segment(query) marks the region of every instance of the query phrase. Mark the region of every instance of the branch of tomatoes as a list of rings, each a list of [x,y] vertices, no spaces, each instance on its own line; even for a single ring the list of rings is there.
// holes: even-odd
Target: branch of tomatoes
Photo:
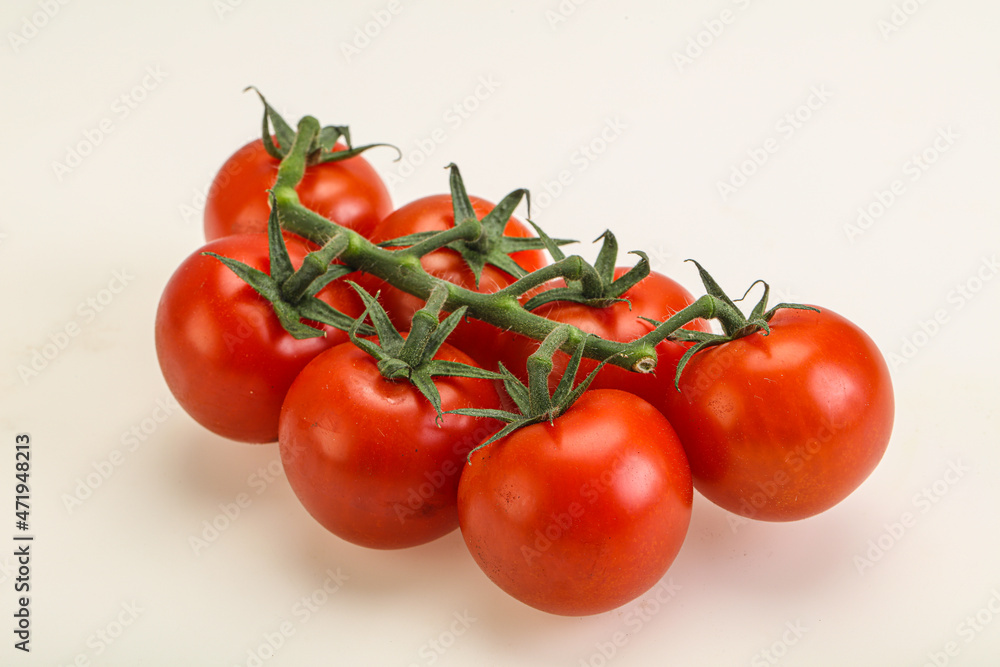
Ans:
[[[661,577],[680,547],[690,518],[693,486],[715,503],[742,517],[778,521],[806,518],[831,507],[852,492],[878,463],[892,430],[893,399],[888,370],[875,345],[858,327],[828,310],[788,303],[768,308],[769,287],[747,317],[697,262],[706,293],[698,299],[651,267],[644,252],[632,267],[617,266],[618,243],[608,230],[594,265],[564,252],[535,224],[536,237],[512,215],[528,191],[516,190],[495,205],[467,194],[457,167],[449,164],[451,193],[418,199],[393,211],[385,186],[358,153],[371,146],[353,148],[346,126],[324,127],[308,116],[293,130],[266,102],[262,138],[240,149],[223,167],[206,204],[206,245],[182,263],[166,287],[157,312],[156,348],[165,379],[184,409],[207,428],[234,440],[280,443],[282,462],[295,493],[320,524],[346,540],[381,549],[422,544],[460,526],[471,553],[499,586],[526,603],[557,614],[595,614],[632,600]],[[216,189],[234,173],[231,162],[244,159],[242,176]],[[722,333],[710,333],[699,318],[718,320]],[[497,392],[500,379],[517,412]],[[577,369],[587,378],[574,386]]]

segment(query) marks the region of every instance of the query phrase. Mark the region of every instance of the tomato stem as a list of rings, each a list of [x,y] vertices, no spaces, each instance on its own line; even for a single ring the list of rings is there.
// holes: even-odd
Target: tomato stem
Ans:
[[[700,318],[709,319],[716,317],[721,303],[718,298],[706,294],[699,298],[695,302],[676,313],[665,321],[661,323],[652,331],[633,342],[650,344],[654,346],[681,328],[686,324]]]
[[[527,275],[495,293],[504,295],[519,296],[541,286],[549,281],[560,277],[569,280],[580,280],[583,274],[585,263],[579,255],[573,255],[532,272]]]
[[[574,280],[582,271],[582,259],[571,257],[539,270],[540,277],[527,276],[504,290],[491,294],[485,294],[466,289],[427,273],[412,254],[380,248],[358,234],[324,218],[295,201],[279,198],[276,203],[285,229],[321,244],[338,235],[344,235],[347,243],[338,260],[351,267],[373,274],[405,292],[427,300],[435,286],[442,285],[449,294],[443,308],[449,312],[466,305],[470,316],[498,327],[541,341],[557,327],[558,323],[525,310],[514,297],[520,289],[529,289],[544,282],[543,278],[563,276]],[[588,336],[580,329],[572,326],[561,348],[569,354],[581,343],[585,344],[583,354],[598,361],[607,360],[611,363],[633,371],[646,373],[653,372],[656,366],[655,345],[685,324],[700,317],[710,317],[715,311],[714,302],[703,298],[693,306],[683,310],[640,339],[627,343],[606,340],[596,336]]]
[[[427,301],[435,287],[441,287],[447,295],[443,308],[452,312],[465,305],[469,316],[542,342],[559,324],[531,312],[521,306],[516,297],[556,277],[583,281],[589,285],[603,282],[596,270],[576,255],[563,259],[561,252],[556,263],[523,277],[498,293],[486,294],[467,289],[428,274],[420,264],[419,257],[456,240],[476,241],[481,236],[484,225],[474,215],[463,215],[456,227],[440,232],[406,249],[393,251],[379,247],[357,233],[325,218],[301,204],[295,189],[304,175],[310,147],[320,130],[319,121],[308,115],[299,122],[298,131],[287,155],[282,159],[273,191],[278,217],[284,229],[324,246],[337,238],[338,259],[348,266],[377,276],[395,287]],[[715,309],[700,299],[700,309],[685,309],[642,338],[630,343],[621,343],[587,335],[579,328],[569,327],[560,348],[570,354],[582,344],[584,356],[617,365],[637,372],[650,373],[656,368],[655,345],[685,324]],[[524,192],[518,191],[508,196],[504,209],[512,209]],[[452,166],[452,189],[461,188],[459,171]],[[297,292],[304,288],[298,281],[286,288]]]
[[[295,188],[301,181],[304,175],[307,164],[308,154],[315,138],[320,131],[320,125],[318,120],[311,116],[305,116],[299,121],[297,133],[288,154],[282,160],[280,164],[274,190],[279,203],[282,203],[282,195],[289,197],[289,189],[294,197],[294,202],[298,201],[297,193],[295,193]]]
[[[435,234],[424,240],[404,249],[395,251],[399,254],[411,255],[418,258],[430,253],[458,240],[473,241],[482,234],[482,223],[474,216],[464,220],[454,227]]]
[[[281,286],[282,298],[292,303],[296,303],[309,293],[317,291],[309,289],[314,286],[314,281],[324,276],[330,268],[331,263],[347,246],[347,238],[341,234],[337,234],[330,239],[320,250],[309,253],[304,257],[301,267],[287,278]]]
[[[440,311],[447,299],[447,290],[441,286],[437,286],[432,291],[424,307],[419,310],[412,315],[410,330],[399,354],[399,358],[411,366],[417,366],[424,357],[424,352],[434,331],[438,328]]]

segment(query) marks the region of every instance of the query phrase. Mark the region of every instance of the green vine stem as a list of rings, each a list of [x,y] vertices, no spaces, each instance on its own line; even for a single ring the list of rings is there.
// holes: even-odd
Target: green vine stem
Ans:
[[[335,244],[343,249],[338,256],[339,261],[352,268],[375,275],[402,290],[426,301],[436,286],[442,286],[448,291],[444,309],[451,312],[464,305],[469,315],[504,330],[510,330],[540,341],[544,340],[559,324],[524,309],[516,297],[550,279],[583,280],[588,266],[579,256],[570,256],[523,278],[501,291],[484,295],[429,275],[421,266],[420,255],[457,239],[475,241],[483,229],[478,220],[465,220],[452,229],[441,232],[441,239],[433,237],[414,247],[394,250],[380,248],[352,230],[344,228],[303,206],[295,189],[305,172],[309,148],[320,129],[319,121],[307,115],[299,122],[295,140],[280,165],[273,193],[279,221],[283,228],[325,247],[336,237],[343,238]],[[694,319],[718,317],[729,305],[713,295],[705,295],[641,338],[628,343],[608,341],[571,326],[560,348],[570,354],[583,343],[583,355],[596,360],[608,362],[636,372],[649,373],[655,370],[657,357],[654,346]]]

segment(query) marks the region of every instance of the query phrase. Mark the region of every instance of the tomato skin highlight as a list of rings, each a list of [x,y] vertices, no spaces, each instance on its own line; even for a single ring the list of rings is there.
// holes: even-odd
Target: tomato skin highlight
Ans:
[[[329,531],[352,543],[372,548],[391,549],[410,547],[435,540],[458,527],[456,500],[458,486],[466,455],[475,445],[502,427],[494,420],[447,414],[437,426],[435,410],[410,382],[387,380],[380,375],[375,359],[349,342],[321,354],[301,372],[289,391],[281,413],[279,440],[282,461],[290,486],[310,514]],[[444,410],[473,407],[499,408],[499,399],[491,381],[456,377],[435,377]],[[434,358],[472,364],[472,358],[445,343]]]
[[[455,226],[451,195],[431,195],[405,205],[385,218],[372,232],[371,241],[378,243],[420,232],[448,230]],[[484,266],[478,288],[473,273],[455,250],[442,248],[421,257],[421,265],[429,274],[465,288],[483,293],[494,293],[513,283],[516,279],[506,272],[489,265]],[[491,370],[496,368],[496,350],[513,336],[481,321],[469,317],[458,326],[449,338],[450,343],[473,357],[480,365]],[[359,282],[372,293],[380,290],[380,300],[395,325],[401,329],[407,329],[414,313],[424,305],[423,301],[373,276],[363,276]],[[542,250],[529,250],[514,253],[510,256],[527,271],[535,271],[548,263]],[[512,216],[504,230],[504,235],[514,237],[528,237],[533,236],[522,222]],[[474,212],[481,219],[495,207],[492,202],[470,195]]]
[[[209,243],[185,259],[167,283],[158,306],[155,324],[155,337],[158,359],[167,385],[184,410],[207,429],[229,439],[251,443],[275,442],[278,434],[278,418],[285,393],[300,370],[320,352],[347,339],[347,333],[325,326],[326,337],[296,340],[284,330],[269,303],[218,259],[200,254],[209,250],[269,273],[268,241],[266,233],[229,236]],[[334,281],[317,295],[335,308],[357,318],[363,310],[360,300],[345,282]],[[305,255],[318,247],[296,236],[284,234],[290,258],[294,267],[300,266]]]
[[[262,140],[258,139],[243,146],[225,162],[212,182],[206,200],[204,219],[205,237],[209,241],[234,234],[266,231],[270,209],[267,191],[274,186],[280,162],[266,153]],[[367,237],[381,220],[392,211],[391,197],[383,181],[374,169],[361,155],[349,159],[309,166],[296,189],[302,205],[337,223]],[[340,150],[346,147],[339,145],[335,149]]]
[[[888,367],[874,342],[854,324],[826,308],[819,312],[783,308],[770,320],[771,335],[760,332],[696,353],[684,370],[680,383],[681,392],[664,393],[664,410],[679,435],[691,464],[695,487],[711,501],[738,515],[759,520],[788,521],[810,517],[834,506],[856,489],[871,473],[882,458],[890,437],[894,415],[894,399]]]
[[[616,342],[631,342],[656,328],[641,317],[663,321],[694,302],[694,297],[681,285],[667,276],[651,271],[648,276],[628,290],[623,296],[629,303],[617,302],[602,308],[566,301],[543,304],[532,311],[538,315],[559,322],[573,325],[588,333]],[[591,388],[618,389],[632,393],[657,406],[663,402],[661,397],[667,386],[671,388],[677,364],[688,348],[687,344],[666,340],[656,345],[657,365],[654,374],[641,374],[609,364],[605,365],[594,379]],[[538,349],[539,342],[518,334],[510,334],[507,344],[499,353],[500,362],[523,381],[527,380],[526,364],[528,356]],[[569,355],[559,351],[554,357],[554,369],[550,382],[553,390],[569,361]],[[584,357],[581,362],[577,377],[583,378],[596,368],[599,362]],[[700,318],[686,325],[685,330],[710,331],[708,323]],[[618,267],[615,271],[616,278],[626,274],[630,267]],[[554,281],[548,288],[565,286],[565,281]]]
[[[477,451],[462,475],[458,495],[459,519],[466,545],[485,574],[504,591],[528,605],[553,614],[579,616],[605,612],[632,601],[660,580],[678,553],[689,525],[693,494],[688,464],[676,435],[667,420],[652,405],[631,394],[617,390],[589,390],[554,423],[544,422],[523,428]]]

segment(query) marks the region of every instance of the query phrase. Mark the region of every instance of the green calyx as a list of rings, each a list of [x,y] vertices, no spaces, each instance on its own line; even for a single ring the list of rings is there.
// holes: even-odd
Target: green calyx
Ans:
[[[434,376],[453,376],[486,379],[502,379],[500,374],[463,363],[433,358],[466,313],[463,305],[439,322],[439,315],[448,295],[446,287],[438,286],[433,290],[424,307],[413,315],[410,332],[405,338],[391,322],[386,312],[377,299],[355,283],[348,281],[364,302],[366,309],[349,332],[352,342],[375,359],[381,375],[390,380],[411,382],[435,408],[439,425],[443,416],[440,394],[433,380]],[[359,337],[359,328],[367,317],[371,319],[379,343]]]
[[[567,340],[571,329],[568,325],[560,325],[545,337],[537,351],[527,359],[528,385],[522,382],[500,363],[499,367],[505,387],[519,412],[474,408],[449,411],[458,414],[496,419],[508,423],[505,427],[469,452],[467,460],[471,461],[474,452],[521,428],[546,421],[551,423],[562,414],[566,412],[587,389],[596,375],[609,360],[603,360],[580,384],[573,385],[584,352],[585,340],[575,348],[568,364],[554,391],[549,392],[549,377],[554,369],[553,356]]]
[[[276,315],[286,331],[296,339],[303,339],[326,336],[325,332],[302,321],[310,319],[348,332],[355,324],[355,320],[315,296],[327,284],[353,271],[350,267],[331,263],[346,248],[347,240],[343,235],[334,235],[322,248],[308,254],[297,271],[293,268],[279,224],[273,192],[271,198],[271,211],[268,222],[270,274],[264,272],[233,259],[210,252],[203,253],[221,261],[263,297],[270,301]]]
[[[566,286],[546,290],[528,300],[525,305],[526,310],[532,310],[544,304],[557,301],[566,301],[579,303],[598,308],[603,308],[618,302],[628,302],[622,297],[626,292],[649,275],[650,269],[648,256],[643,251],[630,251],[641,259],[631,270],[616,279],[615,274],[618,252],[618,245],[615,237],[609,229],[593,242],[602,241],[602,245],[594,265],[584,262],[578,279],[566,279]],[[555,243],[542,230],[532,223],[546,247],[555,260],[560,261],[566,257]]]
[[[397,153],[397,160],[401,158],[401,151],[394,145],[382,143],[369,144],[356,147],[352,145],[349,127],[332,125],[321,128],[312,138],[306,153],[306,164],[310,165],[347,159],[360,154],[372,148],[382,146],[393,148]],[[289,154],[297,133],[266,100],[262,94],[253,86],[248,86],[245,91],[252,90],[257,94],[264,106],[262,125],[262,139],[265,149],[269,155],[278,160],[283,159]],[[347,146],[343,149],[334,149],[341,140]],[[277,143],[272,139],[272,130]]]
[[[449,164],[450,176],[450,192],[453,203],[455,234],[450,236],[442,232],[422,232],[379,243],[383,247],[402,247],[401,252],[420,257],[444,246],[459,253],[474,275],[477,288],[484,268],[490,264],[518,279],[529,273],[511,257],[512,253],[528,250],[538,250],[548,247],[541,238],[522,238],[505,236],[504,231],[521,199],[527,199],[530,215],[530,197],[527,190],[519,189],[507,194],[480,222],[467,192],[458,167],[454,164]],[[549,242],[557,247],[576,241],[559,239],[554,241]]]
[[[675,378],[675,387],[679,392],[679,383],[682,372],[693,355],[708,347],[723,344],[762,331],[765,336],[770,334],[769,322],[778,310],[789,308],[820,312],[816,308],[800,304],[780,303],[768,310],[769,284],[762,280],[755,281],[739,301],[746,297],[750,290],[758,283],[764,286],[762,297],[752,310],[749,316],[745,316],[709,273],[696,260],[688,260],[696,265],[708,296],[716,300],[713,317],[719,321],[725,333],[719,334],[679,329],[672,334],[672,339],[695,343],[679,360]],[[654,324],[661,324],[653,320],[645,319]]]

